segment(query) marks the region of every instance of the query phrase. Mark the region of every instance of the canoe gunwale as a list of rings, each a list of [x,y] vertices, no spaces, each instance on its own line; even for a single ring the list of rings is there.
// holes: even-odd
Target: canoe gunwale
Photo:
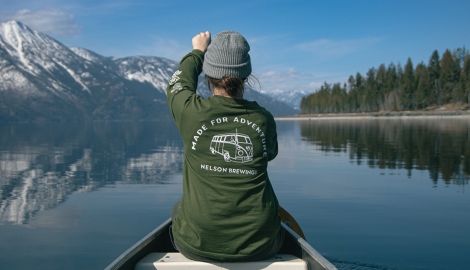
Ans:
[[[105,270],[114,270],[121,269],[120,267],[129,261],[129,259],[135,256],[140,257],[139,260],[147,254],[143,254],[143,256],[139,256],[138,253],[142,251],[146,247],[150,245],[154,240],[154,239],[159,237],[163,233],[167,231],[167,227],[171,226],[172,221],[170,217],[168,219],[148,234],[128,249],[124,252],[109,265]]]
[[[284,223],[281,223],[281,225],[288,233],[285,235],[291,238],[291,240],[295,241],[301,248],[302,252],[301,256],[302,260],[306,261],[308,266],[308,270],[337,270],[337,268],[316,250],[305,240]]]
[[[126,270],[134,269],[135,264],[149,253],[151,252],[155,252],[156,243],[158,239],[163,240],[170,237],[168,236],[161,235],[168,232],[172,222],[171,217],[164,222],[124,252],[109,265],[104,270]],[[286,230],[286,237],[289,238],[284,240],[285,245],[295,246],[294,250],[290,250],[286,253],[294,255],[300,258],[306,262],[309,270],[336,270],[338,269],[318,252],[307,242],[285,224],[281,222],[281,226]]]

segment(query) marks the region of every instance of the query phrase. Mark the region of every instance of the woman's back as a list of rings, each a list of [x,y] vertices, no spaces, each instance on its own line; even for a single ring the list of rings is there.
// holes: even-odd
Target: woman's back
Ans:
[[[178,70],[170,81],[167,91],[169,105],[184,142],[183,195],[178,213],[174,218],[173,233],[177,246],[201,257],[224,261],[235,261],[249,258],[270,247],[280,230],[279,205],[267,173],[267,163],[277,155],[277,139],[275,122],[271,114],[256,103],[228,96],[217,95],[204,99],[196,94],[197,77],[200,73],[204,60],[204,53],[200,50],[195,50],[184,57]],[[218,68],[211,70],[211,66],[206,73],[219,72]],[[246,74],[246,65],[243,69],[240,74]],[[209,64],[215,66],[217,62]]]

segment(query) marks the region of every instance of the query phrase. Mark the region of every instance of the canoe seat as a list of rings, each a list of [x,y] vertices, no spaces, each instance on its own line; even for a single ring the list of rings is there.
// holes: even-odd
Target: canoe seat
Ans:
[[[286,269],[299,270],[308,270],[306,262],[299,258],[289,254],[279,254],[272,258],[264,261],[248,262],[206,262],[194,261],[186,258],[180,253],[150,253],[136,264],[134,270],[152,270],[156,269],[160,270],[177,269],[208,270],[256,270],[262,269],[275,270],[282,270]]]

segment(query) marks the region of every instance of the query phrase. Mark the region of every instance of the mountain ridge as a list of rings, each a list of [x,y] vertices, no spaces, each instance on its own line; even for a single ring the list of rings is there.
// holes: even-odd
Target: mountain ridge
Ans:
[[[168,81],[178,66],[178,62],[164,58],[152,56],[133,56],[121,58],[106,57],[87,49],[74,47],[68,47],[51,37],[16,21],[12,21],[0,24],[0,122],[63,121],[133,121],[171,119],[171,115],[166,104],[166,94],[165,89]],[[277,116],[296,115],[296,110],[285,104],[248,87],[245,92],[245,98],[256,101]],[[204,97],[211,95],[201,74],[199,80],[197,92]]]

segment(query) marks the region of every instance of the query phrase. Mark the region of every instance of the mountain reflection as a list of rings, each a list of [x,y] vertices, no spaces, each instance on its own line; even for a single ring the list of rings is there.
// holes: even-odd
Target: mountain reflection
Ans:
[[[172,176],[182,174],[183,146],[178,132],[172,120],[160,122],[137,122],[70,124],[58,123],[28,124],[0,124],[0,224],[26,224],[37,212],[53,208],[68,198],[72,193],[89,192],[106,185],[114,185],[119,183],[164,185],[172,183]],[[298,131],[303,141],[308,141],[322,151],[347,153],[354,164],[366,164],[371,168],[390,169],[407,169],[409,176],[417,170],[429,171],[429,179],[436,183],[442,179],[446,184],[465,185],[469,183],[470,167],[470,120],[444,119],[410,120],[375,119],[371,120],[330,120],[300,121],[295,124],[285,123],[279,125],[279,132],[283,134],[283,143],[298,144]],[[286,139],[285,134],[297,134]]]
[[[72,124],[54,123],[1,125],[0,130],[0,223],[25,224],[36,212],[52,208],[66,199],[68,195],[78,192],[88,192],[105,185],[124,183],[166,184],[170,182],[169,176],[182,172],[183,151],[180,137],[173,123],[169,121],[163,122]]]
[[[300,121],[302,139],[307,141],[318,147],[319,150],[326,152],[341,152],[348,153],[352,161],[360,165],[366,162],[371,168],[390,169],[406,169],[410,177],[413,169],[420,170],[427,170],[431,179],[435,184],[441,179],[447,184],[465,185],[469,183],[470,167],[470,119],[436,118],[429,119],[365,119]]]

